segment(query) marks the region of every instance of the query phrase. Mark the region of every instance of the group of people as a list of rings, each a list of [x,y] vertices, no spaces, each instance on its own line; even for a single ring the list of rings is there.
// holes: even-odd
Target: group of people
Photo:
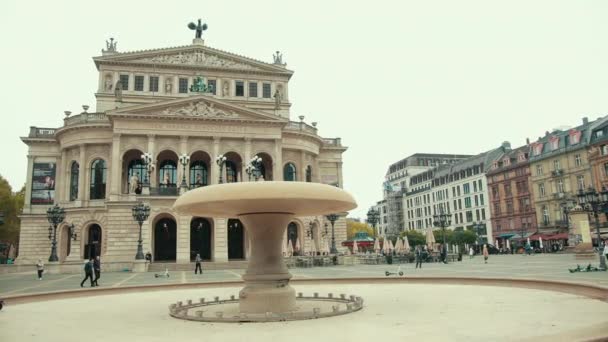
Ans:
[[[85,276],[80,285],[82,288],[87,279],[91,279],[90,280],[91,287],[99,286],[98,281],[100,277],[101,273],[100,257],[98,256],[94,258],[91,258],[84,263],[84,268]]]

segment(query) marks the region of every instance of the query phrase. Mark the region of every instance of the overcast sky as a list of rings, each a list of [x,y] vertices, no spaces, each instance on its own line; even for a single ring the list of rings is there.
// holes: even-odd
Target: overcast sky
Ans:
[[[381,198],[381,183],[389,164],[416,152],[474,154],[499,146],[506,139],[514,147],[524,144],[527,136],[534,140],[555,127],[578,125],[584,115],[592,119],[608,114],[608,1],[488,1],[389,1],[385,0],[365,1],[201,1],[39,1],[1,0],[0,5],[0,29],[2,33],[0,61],[0,84],[2,119],[0,138],[3,154],[0,172],[16,188],[20,188],[26,180],[26,147],[18,137],[27,135],[29,126],[58,127],[62,122],[64,109],[79,112],[83,104],[94,105],[98,74],[90,57],[99,55],[108,37],[116,37],[120,52],[191,44],[193,33],[185,25],[200,16],[210,27],[203,35],[208,46],[271,62],[274,50],[281,50],[289,69],[296,71],[290,82],[291,118],[304,114],[307,122],[318,121],[320,134],[326,137],[340,137],[349,148],[344,155],[344,185],[355,197],[360,206],[351,215],[364,218],[369,206]]]

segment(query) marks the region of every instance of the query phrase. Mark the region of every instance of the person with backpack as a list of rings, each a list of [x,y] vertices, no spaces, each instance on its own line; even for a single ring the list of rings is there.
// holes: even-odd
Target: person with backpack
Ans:
[[[197,253],[196,255],[195,262],[195,274],[197,274],[197,271],[201,273],[199,274],[202,274],[202,269],[201,264],[202,258],[201,260],[200,254]]]
[[[93,272],[93,259],[89,259],[91,260],[86,261],[84,265],[85,278],[82,281],[80,285],[82,287],[87,279],[90,279],[91,287],[94,287]]]
[[[42,280],[42,275],[44,271],[44,265],[41,259],[38,259],[38,261],[36,265],[38,277],[38,280]]]

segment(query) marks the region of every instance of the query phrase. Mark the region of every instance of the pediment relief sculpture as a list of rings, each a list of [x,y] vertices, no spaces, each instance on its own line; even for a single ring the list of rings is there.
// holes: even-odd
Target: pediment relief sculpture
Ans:
[[[185,106],[181,107],[171,107],[164,110],[160,114],[164,115],[173,116],[187,116],[210,117],[237,118],[239,115],[233,111],[229,111],[222,109],[216,108],[213,103],[207,103],[203,101],[199,101],[197,102],[193,102]]]
[[[212,67],[228,68],[246,70],[259,70],[259,69],[248,64],[242,63],[227,59],[221,58],[215,55],[206,53],[202,51],[198,51],[196,52],[192,52],[164,55],[158,55],[153,57],[137,59],[133,62],[143,62],[154,63],[173,64],[192,65]]]

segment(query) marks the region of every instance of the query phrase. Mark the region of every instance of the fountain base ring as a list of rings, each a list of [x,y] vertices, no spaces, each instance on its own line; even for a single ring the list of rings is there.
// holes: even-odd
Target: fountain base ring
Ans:
[[[299,292],[296,301],[297,310],[293,311],[278,313],[273,312],[259,313],[241,313],[239,310],[239,298],[233,295],[226,299],[222,299],[215,297],[213,301],[207,301],[203,297],[196,303],[191,300],[187,300],[186,303],[180,301],[169,306],[169,315],[178,319],[203,322],[221,322],[230,323],[253,322],[272,322],[302,320],[323,318],[337,316],[355,312],[363,308],[363,298],[353,295],[347,296],[343,294],[335,298],[331,292],[325,297],[320,297],[318,293],[314,293],[313,296],[305,296]]]

